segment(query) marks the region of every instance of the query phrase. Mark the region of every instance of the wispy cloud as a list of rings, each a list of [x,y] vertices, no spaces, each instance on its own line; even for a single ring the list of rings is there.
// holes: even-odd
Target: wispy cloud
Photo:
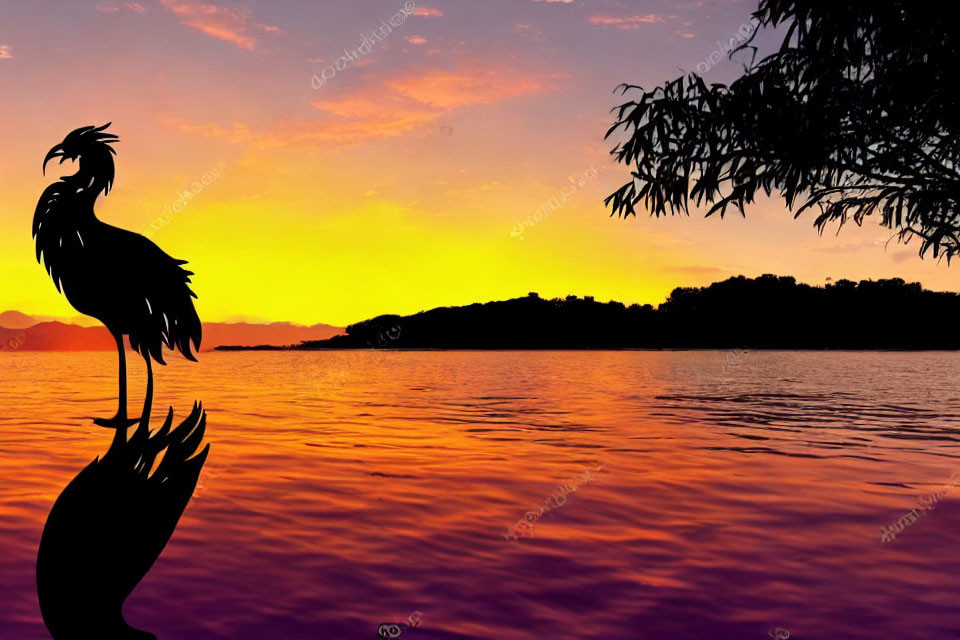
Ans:
[[[135,2],[109,2],[100,4],[96,7],[97,11],[105,13],[115,13],[124,9],[140,13],[146,13],[146,8],[142,5]]]
[[[240,48],[251,50],[256,49],[257,43],[256,34],[259,32],[277,34],[284,33],[279,27],[264,24],[254,20],[250,11],[242,7],[221,5],[191,0],[160,0],[160,4],[168,11],[176,15],[184,25],[194,28],[209,36],[234,44]]]
[[[322,143],[326,151],[339,150],[368,140],[398,137],[424,126],[441,115],[441,111],[418,104],[395,93],[383,94],[383,87],[375,87],[345,99],[312,102],[314,108],[333,117],[320,121],[291,121],[276,123],[269,132],[260,133],[245,123],[234,123],[226,126],[218,123],[193,123],[180,118],[167,118],[162,121],[168,130],[190,135],[236,143],[256,143],[263,146],[302,146]]]
[[[316,109],[336,117],[317,122],[292,124],[283,132],[282,137],[293,142],[303,142],[316,141],[334,144],[339,147],[351,146],[364,141],[398,137],[420,128],[440,117],[443,111],[415,102],[397,94],[384,94],[381,87],[341,100],[320,101],[312,103]]]
[[[652,13],[647,14],[619,17],[598,14],[590,17],[589,22],[593,24],[620,29],[637,29],[646,24],[662,23],[666,21],[664,16]]]
[[[432,70],[425,73],[405,76],[388,81],[388,85],[403,95],[419,103],[446,110],[450,110],[466,105],[495,103],[505,98],[539,91],[544,88],[544,80],[558,76],[535,76],[490,69],[478,69],[466,71],[458,71]]]
[[[417,35],[408,36],[404,39],[408,42],[415,45],[419,45],[427,43],[428,41],[427,39],[421,36]]]
[[[167,129],[186,134],[236,143],[252,142],[266,147],[283,146],[320,146],[325,152],[333,152],[371,141],[401,137],[427,128],[458,108],[492,104],[511,98],[548,90],[564,75],[527,73],[507,67],[492,68],[477,62],[456,71],[437,69],[415,72],[400,70],[394,75],[355,89],[345,97],[317,100],[309,103],[324,116],[317,120],[291,120],[278,122],[267,132],[256,132],[247,124],[192,123],[178,118],[168,118],[162,121]]]
[[[386,81],[384,86],[370,87],[355,95],[342,100],[314,102],[312,106],[339,118],[315,126],[311,132],[322,140],[350,144],[372,139],[396,137],[421,128],[462,107],[497,103],[508,98],[542,91],[555,76],[534,76],[506,70],[472,68],[460,71],[432,70],[423,73],[402,75]]]
[[[0,45],[0,60],[5,59],[13,59],[12,50],[9,45]]]
[[[413,15],[417,16],[430,17],[443,17],[444,13],[438,9],[432,8],[423,7],[419,7],[415,9],[415,10]]]
[[[564,76],[527,74],[511,69],[491,69],[476,65],[456,72],[436,69],[418,73],[402,72],[396,76],[356,90],[347,97],[310,102],[312,106],[327,117],[319,121],[293,121],[280,124],[257,141],[269,146],[293,146],[321,144],[326,151],[336,151],[369,141],[395,138],[424,129],[458,108],[476,105],[488,105],[510,98],[546,90],[557,79]],[[193,125],[180,121],[167,121],[168,126],[187,133],[241,142],[250,133],[248,128],[213,125]]]

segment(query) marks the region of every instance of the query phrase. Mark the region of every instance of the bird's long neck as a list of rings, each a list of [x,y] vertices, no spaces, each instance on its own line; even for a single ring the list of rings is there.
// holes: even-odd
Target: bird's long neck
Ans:
[[[69,216],[78,222],[93,217],[93,207],[99,195],[99,191],[95,191],[88,177],[81,176],[79,173],[71,176],[66,176],[61,179],[72,192],[68,194],[76,206],[80,204],[79,209],[72,210]]]
[[[114,165],[111,153],[100,150],[96,153],[82,155],[79,160],[79,169],[75,174],[65,177],[64,181],[71,185],[75,190],[75,197],[89,204],[91,208],[98,197],[101,193],[107,194],[112,187],[114,176]]]

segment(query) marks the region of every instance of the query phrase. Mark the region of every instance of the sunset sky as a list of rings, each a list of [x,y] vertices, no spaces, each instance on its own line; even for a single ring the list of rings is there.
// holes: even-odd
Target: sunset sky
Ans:
[[[141,233],[193,183],[222,166],[222,176],[210,181],[151,237],[167,252],[190,263],[203,320],[247,319],[342,325],[376,315],[520,296],[534,290],[547,297],[571,294],[657,305],[676,286],[702,285],[737,274],[777,273],[819,285],[829,278],[902,277],[935,289],[957,290],[958,269],[917,257],[917,244],[883,246],[890,233],[874,225],[817,236],[810,215],[795,221],[780,200],[763,201],[747,211],[747,218],[610,218],[601,199],[625,180],[628,171],[612,163],[603,135],[612,121],[609,110],[622,100],[612,90],[622,81],[649,87],[696,68],[747,21],[756,1],[534,0],[413,0],[414,14],[376,42],[373,33],[405,7],[401,0],[201,2],[190,0],[92,1],[0,0],[0,192],[0,308],[65,317],[76,315],[35,260],[30,222],[42,188],[71,169],[40,174],[43,156],[73,128],[110,122],[118,142],[116,188],[96,206],[100,219]],[[563,189],[568,196],[563,206],[517,237],[510,231]],[[729,82],[741,67],[725,59],[705,73],[708,81]],[[365,39],[374,43],[347,63],[336,58],[361,46]],[[596,178],[571,178],[594,167]]]

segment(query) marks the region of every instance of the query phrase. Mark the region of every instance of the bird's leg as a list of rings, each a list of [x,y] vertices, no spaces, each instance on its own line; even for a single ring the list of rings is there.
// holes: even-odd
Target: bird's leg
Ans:
[[[100,426],[117,429],[125,428],[137,423],[139,419],[127,419],[127,389],[126,370],[125,353],[122,334],[118,333],[113,333],[116,342],[119,356],[119,392],[118,409],[116,414],[113,418],[105,419],[102,418],[94,419],[94,423]]]
[[[144,357],[147,368],[147,386],[142,414],[142,420],[148,424],[152,408],[154,382],[153,378],[151,357],[149,353]]]

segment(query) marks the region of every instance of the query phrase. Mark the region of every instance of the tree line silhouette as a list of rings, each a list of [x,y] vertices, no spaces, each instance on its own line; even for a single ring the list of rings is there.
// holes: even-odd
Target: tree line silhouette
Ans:
[[[383,315],[348,326],[345,334],[325,340],[305,342],[293,349],[405,348],[410,349],[567,349],[668,348],[838,349],[960,349],[960,338],[948,320],[960,313],[960,295],[950,292],[933,292],[899,278],[861,281],[840,280],[821,287],[796,282],[795,278],[767,274],[756,278],[738,276],[704,287],[676,288],[660,306],[595,301],[592,297],[544,299],[533,293],[523,298],[457,307],[442,307],[408,316]]]

